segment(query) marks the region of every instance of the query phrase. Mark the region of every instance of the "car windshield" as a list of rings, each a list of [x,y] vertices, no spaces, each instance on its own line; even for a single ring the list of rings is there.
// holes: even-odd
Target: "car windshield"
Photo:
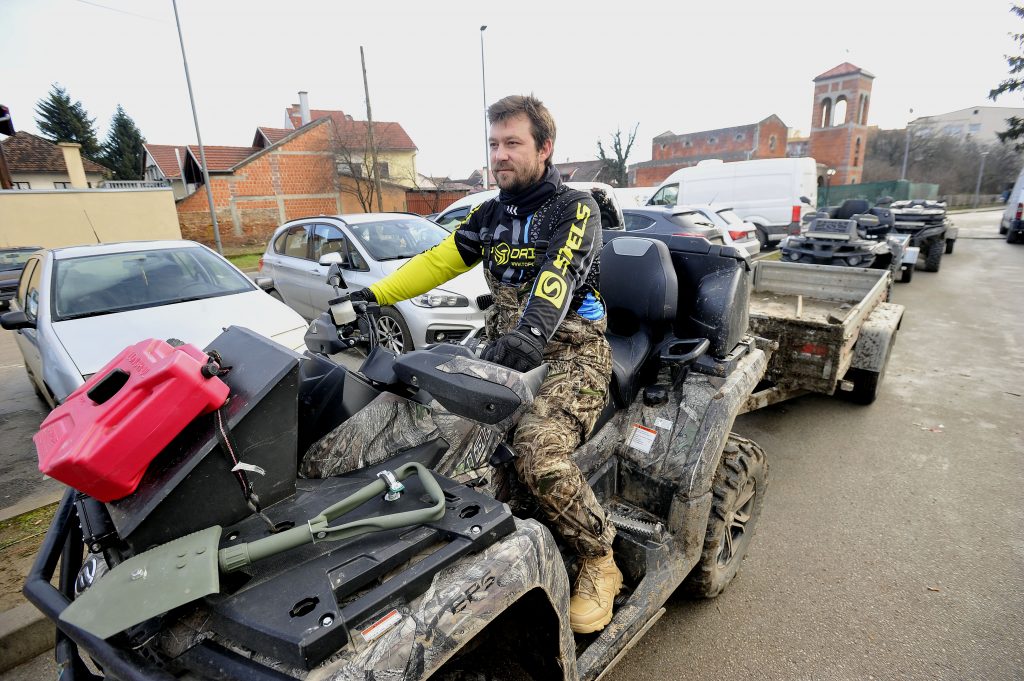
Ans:
[[[129,310],[165,305],[250,291],[255,287],[250,281],[218,256],[203,248],[183,247],[87,256],[56,261],[53,274],[54,302],[54,321],[102,315]]]
[[[0,271],[17,270],[22,268],[34,251],[32,250],[0,250]]]
[[[417,216],[409,216],[389,220],[351,224],[348,227],[374,260],[381,261],[408,258],[435,246],[448,236],[449,232],[432,222]]]

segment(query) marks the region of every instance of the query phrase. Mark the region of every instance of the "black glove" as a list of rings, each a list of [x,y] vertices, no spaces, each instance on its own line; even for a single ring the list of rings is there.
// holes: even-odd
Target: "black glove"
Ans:
[[[517,330],[501,337],[483,351],[481,359],[499,364],[520,372],[527,372],[541,365],[543,358],[543,343],[542,339]]]
[[[350,294],[350,301],[354,304],[359,302],[376,304],[378,302],[376,297],[372,290],[368,288],[357,289]]]

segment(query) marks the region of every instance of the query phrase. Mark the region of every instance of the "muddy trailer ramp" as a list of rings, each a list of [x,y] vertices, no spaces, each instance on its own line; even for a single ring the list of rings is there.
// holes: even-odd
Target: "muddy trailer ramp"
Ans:
[[[808,392],[833,395],[838,389],[853,401],[866,404],[873,401],[882,378],[904,313],[904,306],[886,302],[892,276],[889,270],[759,261],[755,266],[750,300],[750,329],[755,335],[778,343],[778,349],[771,356],[764,385],[751,396],[744,411],[749,411]]]

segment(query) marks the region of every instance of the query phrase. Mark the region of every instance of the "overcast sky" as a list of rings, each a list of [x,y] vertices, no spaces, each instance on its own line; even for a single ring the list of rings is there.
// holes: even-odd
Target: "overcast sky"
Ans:
[[[866,0],[856,3],[734,0],[702,3],[629,0],[618,2],[459,2],[178,0],[204,144],[249,146],[257,126],[283,127],[285,108],[307,89],[312,108],[338,109],[366,119],[358,46],[365,47],[374,119],[400,122],[418,146],[417,167],[422,174],[464,177],[485,162],[479,25],[485,24],[486,92],[491,102],[507,94],[532,92],[548,104],[558,124],[555,161],[596,159],[596,140],[640,123],[631,162],[651,159],[651,138],[666,130],[682,133],[754,122],[773,113],[805,134],[809,131],[814,77],[846,60],[875,74],[869,122],[884,128],[903,128],[912,107],[915,116],[941,113],[976,105],[993,105],[986,93],[1008,74],[1004,54],[1016,52],[1008,33],[1024,29],[1004,0],[936,1]],[[16,128],[35,132],[35,105],[57,81],[94,116],[101,139],[119,102],[151,142],[170,145],[196,142],[171,0],[0,0],[0,102],[10,107]],[[1020,95],[1007,95],[995,105],[1022,106]]]

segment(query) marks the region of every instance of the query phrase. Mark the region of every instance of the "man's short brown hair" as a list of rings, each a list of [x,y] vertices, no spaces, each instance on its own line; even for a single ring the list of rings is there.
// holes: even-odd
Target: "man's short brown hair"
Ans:
[[[536,147],[539,150],[547,140],[551,140],[553,146],[555,140],[556,128],[554,120],[550,113],[543,103],[532,95],[525,96],[519,95],[511,95],[501,99],[489,106],[487,111],[489,124],[494,124],[519,115],[526,115],[531,124],[531,128]]]

